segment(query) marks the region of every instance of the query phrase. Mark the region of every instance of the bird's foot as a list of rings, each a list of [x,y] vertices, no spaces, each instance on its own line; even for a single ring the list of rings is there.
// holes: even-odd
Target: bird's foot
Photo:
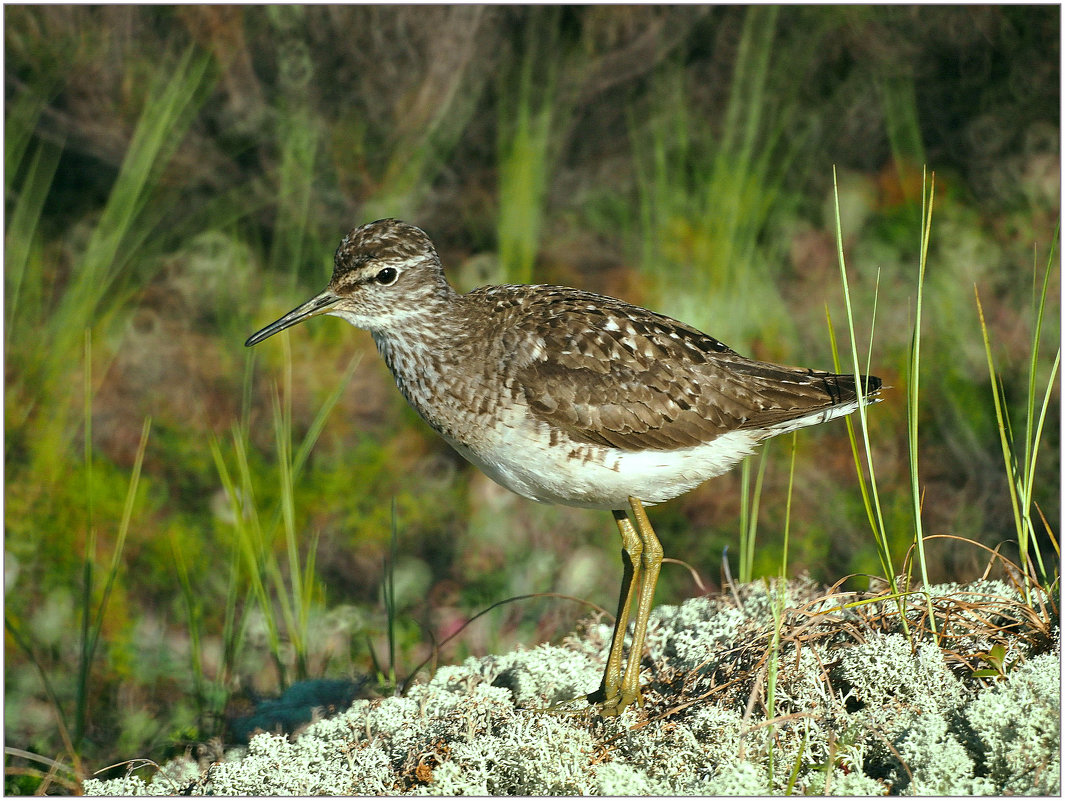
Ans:
[[[600,716],[605,717],[615,717],[620,715],[629,707],[635,704],[642,707],[644,702],[638,687],[633,690],[619,689],[609,694],[601,687],[587,696],[588,702],[593,705]]]
[[[541,714],[551,714],[562,715],[583,716],[590,713],[586,705],[586,696],[582,695],[553,702],[549,706],[542,708],[529,709],[524,711]]]

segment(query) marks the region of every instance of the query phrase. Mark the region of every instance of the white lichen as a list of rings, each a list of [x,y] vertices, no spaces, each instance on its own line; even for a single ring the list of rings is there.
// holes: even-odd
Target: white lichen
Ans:
[[[610,629],[593,625],[590,637],[446,666],[402,697],[355,701],[347,711],[312,724],[294,735],[261,734],[207,766],[187,756],[171,761],[147,781],[134,775],[83,784],[89,795],[382,795],[755,795],[824,792],[835,795],[930,794],[1057,794],[1060,790],[1060,671],[1057,652],[1028,656],[1029,645],[1019,639],[1006,643],[1019,660],[1001,679],[974,678],[926,638],[915,644],[889,624],[871,627],[852,612],[839,610],[808,618],[816,597],[808,585],[788,582],[787,604],[807,610],[784,625],[773,667],[774,719],[766,720],[776,589],[755,584],[743,589],[740,607],[726,596],[657,609],[647,641],[656,669],[643,675],[647,707],[603,720],[578,703],[567,713],[552,705],[582,697],[597,687]],[[942,604],[976,591],[1001,599],[1003,616],[1018,599],[1005,585],[969,587],[942,585],[929,590]],[[987,648],[990,640],[973,626],[972,648]],[[890,621],[888,605],[864,619]],[[806,621],[801,637],[789,637],[788,626]]]

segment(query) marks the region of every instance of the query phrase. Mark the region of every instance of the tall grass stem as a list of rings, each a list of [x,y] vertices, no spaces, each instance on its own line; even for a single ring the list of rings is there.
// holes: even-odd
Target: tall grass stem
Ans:
[[[758,470],[752,493],[750,488],[751,456],[744,460],[741,470],[740,548],[739,578],[741,583],[748,583],[753,580],[753,568],[760,501],[770,445],[767,440],[758,458]]]
[[[931,230],[935,183],[934,173],[930,176],[925,172],[922,194],[921,236],[914,321],[908,360],[907,405],[907,424],[911,497],[915,542],[923,587],[930,586],[924,543],[922,512],[922,497],[919,474],[918,428],[920,389],[920,353],[923,299],[928,248]],[[933,637],[938,637],[935,615],[930,596],[926,596],[930,631]]]
[[[851,416],[847,416],[846,423],[863,498],[884,575],[899,606],[901,623],[908,637],[910,628],[903,612],[903,603],[900,595],[878,491],[868,427],[866,388],[861,380],[856,380],[856,391],[858,399],[857,411],[862,438],[861,455],[858,448]],[[840,272],[851,358],[850,368],[856,379],[863,374],[858,358],[858,351],[846,264],[843,246],[843,236],[839,201],[838,176],[833,166],[833,191],[838,261]],[[829,327],[833,356],[837,371],[842,370],[830,317]],[[862,453],[869,478],[867,483],[862,475]]]

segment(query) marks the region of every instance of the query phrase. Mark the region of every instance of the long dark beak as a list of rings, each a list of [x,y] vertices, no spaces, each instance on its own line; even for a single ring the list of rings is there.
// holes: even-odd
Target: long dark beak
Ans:
[[[260,342],[284,329],[315,316],[329,312],[340,298],[330,290],[326,289],[321,293],[250,336],[245,343],[245,347],[250,347]]]

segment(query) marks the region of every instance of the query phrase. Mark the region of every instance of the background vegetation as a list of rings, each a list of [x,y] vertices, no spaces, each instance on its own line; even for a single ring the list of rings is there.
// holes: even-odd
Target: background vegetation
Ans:
[[[564,283],[620,296],[692,322],[739,350],[768,360],[828,367],[832,360],[825,309],[841,320],[831,168],[839,170],[842,227],[860,344],[872,337],[873,369],[892,388],[869,416],[888,536],[900,554],[913,542],[905,399],[920,246],[922,164],[936,171],[936,212],[924,285],[920,446],[924,533],[955,534],[1016,554],[1016,534],[973,287],[978,286],[1008,409],[1023,420],[1038,288],[1049,259],[1053,268],[1036,374],[1045,387],[1060,337],[1060,277],[1050,250],[1060,212],[1060,10],[1050,7],[151,7],[9,7],[5,11],[5,732],[7,745],[62,761],[77,777],[134,752],[160,758],[219,733],[241,701],[305,677],[408,672],[483,606],[520,594],[555,591],[611,607],[619,578],[614,527],[603,513],[537,506],[499,488],[461,461],[406,408],[366,334],[334,320],[316,320],[249,353],[245,336],[322,288],[339,238],[352,226],[387,215],[410,219],[431,234],[457,287],[504,280]],[[788,553],[790,569],[830,583],[847,574],[880,571],[842,424],[798,437]],[[668,555],[686,560],[712,582],[738,551],[741,478],[739,470],[651,513]],[[559,636],[587,609],[554,597],[506,605],[481,618],[441,650],[442,661]],[[780,563],[790,447],[772,445],[762,490],[753,575],[774,574]],[[1060,416],[1056,381],[1034,484],[1038,518],[1059,531]],[[979,550],[943,538],[927,543],[932,581],[978,576],[988,560]],[[658,599],[673,602],[697,592],[687,570],[666,567]],[[1057,562],[1045,527],[1034,533],[1044,558]],[[9,756],[17,792],[28,764]]]

